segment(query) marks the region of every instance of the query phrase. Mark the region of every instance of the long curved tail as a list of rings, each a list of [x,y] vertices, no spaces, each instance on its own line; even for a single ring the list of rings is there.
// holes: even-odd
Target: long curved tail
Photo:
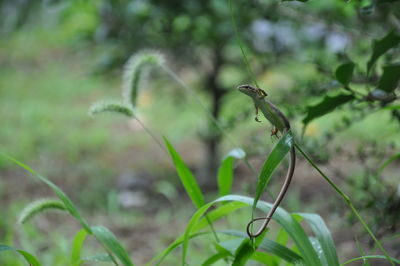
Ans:
[[[262,234],[268,225],[274,213],[284,197],[288,189],[292,179],[294,173],[295,167],[295,163],[296,159],[295,150],[294,146],[293,146],[290,151],[290,163],[288,171],[283,185],[276,199],[266,217],[258,218],[256,218],[249,222],[246,229],[247,233],[250,238],[254,238]],[[264,220],[264,221],[260,228],[257,232],[253,234],[251,231],[251,227],[254,222],[258,221],[260,220]]]

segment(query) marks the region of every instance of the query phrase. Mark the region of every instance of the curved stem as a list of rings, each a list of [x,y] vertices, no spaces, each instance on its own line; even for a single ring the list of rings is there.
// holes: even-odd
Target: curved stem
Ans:
[[[344,200],[346,204],[352,211],[357,218],[361,223],[364,228],[368,233],[385,256],[387,260],[391,263],[391,265],[395,266],[394,262],[391,259],[389,255],[385,249],[369,227],[364,219],[359,213],[351,201],[349,196],[348,196],[325,174],[322,171],[301,148],[296,142],[294,144],[296,148],[304,157],[319,173],[333,188]]]

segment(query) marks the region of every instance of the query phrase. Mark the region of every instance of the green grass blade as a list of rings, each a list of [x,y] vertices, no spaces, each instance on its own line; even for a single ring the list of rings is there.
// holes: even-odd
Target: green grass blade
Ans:
[[[278,208],[273,218],[275,220],[285,229],[298,247],[306,265],[322,265],[321,261],[318,258],[317,254],[303,229],[300,225],[291,215],[281,208]],[[205,205],[196,211],[196,212],[191,218],[187,225],[184,235],[184,239],[182,251],[182,264],[186,263],[186,258],[188,250],[189,237],[202,215],[214,204],[218,202],[233,201],[241,202],[251,206],[253,205],[253,199],[248,197],[236,195],[226,195],[228,196],[221,197]],[[266,213],[270,210],[271,204],[262,201],[258,201],[257,208]]]
[[[228,254],[224,253],[218,253],[216,254],[215,254],[206,259],[201,265],[204,266],[208,266],[214,264],[216,262],[229,256]]]
[[[113,233],[106,228],[102,226],[95,226],[91,228],[94,235],[98,241],[102,243],[102,244],[106,249],[109,252],[117,257],[123,265],[128,266],[132,266],[134,265],[131,260],[127,252],[118,240]]]
[[[13,251],[18,253],[23,256],[27,263],[31,266],[39,266],[41,265],[38,259],[33,255],[26,251],[18,249],[5,245],[0,244],[0,252],[7,251]]]
[[[389,165],[393,162],[400,159],[400,153],[396,154],[392,156],[381,165],[378,170],[378,174],[380,175],[383,170]]]
[[[199,187],[195,178],[190,170],[177,152],[168,140],[168,139],[164,137],[164,140],[171,157],[176,168],[176,170],[185,189],[187,193],[196,207],[199,208],[204,205],[205,201],[204,202],[204,197]]]
[[[289,151],[293,144],[293,137],[291,131],[289,131],[283,136],[275,146],[268,157],[265,161],[258,179],[255,198],[253,205],[253,211],[255,210],[257,203],[265,189],[274,171],[284,158]]]
[[[233,263],[232,262],[232,266],[241,266],[246,264],[246,263],[250,258],[254,252],[255,250],[250,239],[247,238],[243,240],[241,244],[236,251]]]
[[[57,186],[52,182],[32,169],[30,167],[7,155],[0,153],[0,155],[13,162],[30,173],[49,186],[53,191],[59,198],[63,203],[68,211],[81,225],[83,227],[90,233],[91,233],[91,231],[90,227],[83,217],[80,214],[72,202],[66,194]]]
[[[380,255],[366,255],[368,256],[364,256],[351,259],[345,262],[340,264],[340,266],[346,265],[353,262],[360,260],[371,259],[382,259],[386,260],[387,258],[386,256]],[[395,263],[400,265],[400,260],[392,257],[389,257],[390,261],[394,262]]]
[[[218,170],[217,178],[218,184],[219,196],[223,196],[231,193],[231,189],[233,180],[233,168],[235,159],[240,159],[244,158],[245,154],[243,150],[239,149],[235,149],[231,151],[230,151],[226,157],[224,159],[221,164],[221,165]]]
[[[30,203],[26,206],[24,208],[20,213],[18,218],[18,222],[21,223],[25,223],[36,215],[47,210],[54,210],[52,209],[61,210],[66,210],[66,209],[63,203],[57,200],[53,199],[40,199]]]
[[[335,266],[339,265],[339,260],[337,255],[336,248],[334,243],[330,232],[322,218],[319,215],[310,213],[299,213],[294,215],[302,216],[305,220],[310,226],[321,246],[322,252],[326,260],[328,266]]]
[[[264,238],[258,246],[259,248],[264,250],[274,255],[278,258],[284,259],[286,261],[293,264],[300,262],[303,260],[301,256],[286,247],[285,246],[278,243],[269,239]],[[243,232],[235,230],[226,230],[220,232],[222,233],[243,238],[247,238],[247,234]]]
[[[250,260],[256,261],[262,263],[263,263],[263,265],[273,266],[277,266],[280,265],[278,261],[274,257],[269,254],[263,252],[255,251],[250,258]]]
[[[78,266],[80,263],[80,258],[81,250],[83,246],[85,240],[87,236],[87,231],[84,229],[80,229],[75,235],[74,240],[73,238],[71,257],[71,263],[74,265]]]
[[[238,209],[239,209],[244,207],[248,205],[238,202],[230,202],[223,205],[214,210],[210,211],[207,215],[208,219],[202,218],[193,229],[190,238],[192,238],[195,232],[197,232],[202,229],[208,226],[210,221],[214,221],[224,217],[228,214]],[[165,249],[162,251],[149,262],[148,265],[153,265],[157,263],[158,264],[162,263],[163,259],[168,255],[177,247],[182,244],[184,240],[184,236],[182,235],[179,237]]]

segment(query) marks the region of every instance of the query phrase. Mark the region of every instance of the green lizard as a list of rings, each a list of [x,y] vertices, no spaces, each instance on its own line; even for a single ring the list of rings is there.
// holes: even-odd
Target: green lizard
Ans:
[[[237,87],[239,91],[251,97],[254,103],[256,110],[256,121],[260,122],[257,117],[259,109],[265,117],[274,127],[272,130],[272,135],[278,136],[277,135],[278,130],[282,135],[290,130],[290,124],[288,120],[280,110],[276,106],[266,99],[267,93],[261,89],[253,87],[249,85],[241,85]],[[247,228],[247,233],[251,239],[260,235],[261,235],[268,225],[273,215],[286,193],[292,179],[295,167],[295,160],[296,158],[294,145],[290,150],[290,163],[288,171],[283,185],[276,199],[266,217],[258,218],[254,219],[248,223]],[[252,224],[259,220],[265,220],[257,232],[253,234],[250,229]]]

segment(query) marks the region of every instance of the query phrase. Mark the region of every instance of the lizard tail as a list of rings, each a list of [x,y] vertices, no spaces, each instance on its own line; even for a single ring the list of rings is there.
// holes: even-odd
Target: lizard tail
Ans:
[[[288,189],[294,173],[295,167],[295,162],[296,158],[295,154],[295,150],[294,146],[293,146],[290,151],[290,163],[288,171],[283,185],[278,195],[277,199],[276,199],[266,217],[258,218],[256,218],[252,220],[247,224],[247,228],[246,229],[247,233],[250,238],[254,238],[257,237],[262,234],[267,227],[272,217],[285,195]],[[264,220],[264,221],[260,228],[257,232],[253,234],[251,231],[252,225],[255,222],[260,220]]]

